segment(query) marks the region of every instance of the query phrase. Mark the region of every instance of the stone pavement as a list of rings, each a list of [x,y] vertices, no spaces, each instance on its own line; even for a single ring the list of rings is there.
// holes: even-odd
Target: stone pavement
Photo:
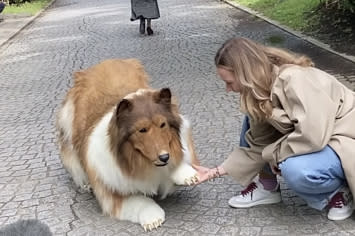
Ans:
[[[191,120],[198,154],[203,165],[212,166],[219,164],[238,142],[242,114],[238,110],[238,96],[225,93],[223,83],[216,77],[213,59],[217,48],[227,39],[233,36],[244,36],[266,43],[275,36],[282,39],[279,45],[310,55],[318,66],[337,76],[347,87],[355,88],[355,64],[321,49],[248,14],[217,0],[160,0],[161,19],[152,22],[156,34],[150,37],[138,35],[138,22],[129,22],[130,10],[129,1],[100,0],[58,0],[43,15],[0,49],[0,209],[0,227],[21,219],[36,218],[47,224],[55,235],[340,235],[355,235],[355,216],[340,222],[327,221],[325,210],[321,212],[310,209],[282,183],[282,203],[248,209],[232,209],[227,206],[227,200],[242,188],[228,177],[193,187],[182,187],[170,197],[159,202],[166,212],[167,221],[156,231],[146,234],[139,225],[109,218],[100,214],[100,209],[92,194],[78,191],[61,164],[56,145],[54,123],[55,110],[72,82],[71,77],[72,72],[86,67],[105,59],[135,57],[141,59],[152,79],[152,86],[158,88],[169,86],[179,98],[182,110]]]
[[[32,16],[25,16],[17,17],[3,16],[1,13],[0,18],[0,46],[8,42],[14,37],[24,28],[36,17]]]
[[[8,15],[0,14],[0,47],[8,43],[11,43],[11,39],[16,36],[19,32],[30,24],[46,10],[55,0],[51,0],[45,7],[36,14],[34,15],[23,13],[25,14],[14,14]]]

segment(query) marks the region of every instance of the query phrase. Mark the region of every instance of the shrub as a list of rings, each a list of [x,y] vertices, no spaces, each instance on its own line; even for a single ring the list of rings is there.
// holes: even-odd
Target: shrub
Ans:
[[[19,4],[27,2],[31,2],[33,0],[9,0],[8,3],[11,4],[15,4],[19,5]]]
[[[354,13],[355,7],[355,0],[320,0],[320,2],[324,4],[326,8],[336,8],[345,10],[349,10]]]

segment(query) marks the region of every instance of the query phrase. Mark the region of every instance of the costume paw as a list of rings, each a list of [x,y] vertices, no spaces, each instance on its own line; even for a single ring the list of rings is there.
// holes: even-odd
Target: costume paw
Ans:
[[[84,193],[87,192],[91,193],[93,191],[91,185],[89,184],[83,184],[85,185],[80,185],[78,189],[80,193]]]
[[[150,231],[153,229],[156,229],[162,225],[163,221],[164,220],[160,219],[156,221],[149,224],[144,224],[143,227],[145,232]]]
[[[172,178],[175,184],[180,185],[192,185],[197,183],[198,181],[198,175],[196,170],[192,168],[189,164],[185,163],[182,163],[175,171],[172,176]]]
[[[144,231],[150,231],[159,227],[160,227],[165,220],[165,213],[163,209],[158,206],[159,205],[153,204],[155,205],[151,205],[143,209],[139,216],[140,222],[144,229]]]
[[[193,185],[198,183],[198,177],[197,172],[194,176],[187,178],[184,180],[185,185]]]

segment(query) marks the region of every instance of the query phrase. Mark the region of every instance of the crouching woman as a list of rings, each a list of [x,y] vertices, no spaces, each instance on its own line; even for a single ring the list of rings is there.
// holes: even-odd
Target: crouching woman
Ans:
[[[218,74],[225,83],[227,92],[232,91],[240,94],[241,109],[246,115],[242,130],[240,144],[220,166],[212,169],[200,166],[194,166],[199,174],[199,183],[226,174],[230,175],[239,183],[247,187],[239,195],[232,197],[229,201],[229,205],[233,207],[250,207],[261,204],[278,203],[281,199],[276,174],[282,175],[286,183],[296,194],[307,202],[310,207],[320,210],[329,207],[328,218],[332,220],[342,220],[351,216],[353,199],[351,192],[355,192],[355,93],[339,82],[336,78],[325,72],[313,67],[312,61],[307,57],[294,54],[281,49],[265,46],[244,38],[235,38],[227,41],[218,51],[214,60]]]

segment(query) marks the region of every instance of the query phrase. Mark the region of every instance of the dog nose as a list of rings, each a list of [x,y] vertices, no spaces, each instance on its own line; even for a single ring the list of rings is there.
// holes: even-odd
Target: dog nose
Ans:
[[[169,159],[169,154],[167,153],[165,154],[159,155],[159,160],[166,163]]]

